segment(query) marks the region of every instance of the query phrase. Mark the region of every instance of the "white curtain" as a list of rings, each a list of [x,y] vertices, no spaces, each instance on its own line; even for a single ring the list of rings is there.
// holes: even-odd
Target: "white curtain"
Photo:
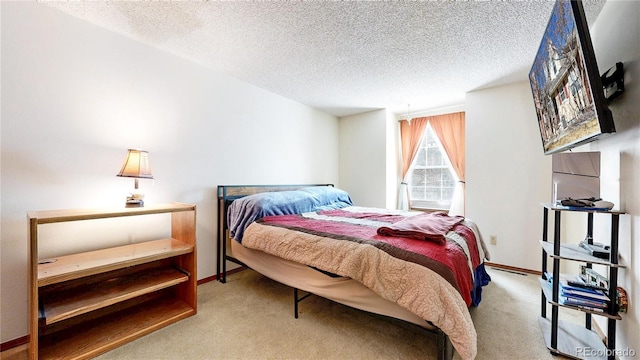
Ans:
[[[438,137],[451,163],[456,180],[456,184],[449,212],[450,215],[465,215],[465,112],[458,112],[432,117],[429,121],[430,126]]]

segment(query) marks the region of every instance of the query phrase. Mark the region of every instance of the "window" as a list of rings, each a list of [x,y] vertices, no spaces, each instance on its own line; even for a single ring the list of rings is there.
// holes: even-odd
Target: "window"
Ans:
[[[435,209],[448,209],[452,199],[456,182],[450,163],[437,137],[428,123],[424,132],[418,152],[411,166],[409,184],[409,192],[412,207]]]

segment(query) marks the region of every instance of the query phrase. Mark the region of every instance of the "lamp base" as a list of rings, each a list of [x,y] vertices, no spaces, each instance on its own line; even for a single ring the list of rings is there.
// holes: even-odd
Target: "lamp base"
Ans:
[[[144,205],[144,194],[138,193],[134,193],[127,196],[125,206],[128,207],[143,207]]]
[[[144,201],[142,200],[127,200],[125,206],[126,207],[128,208],[133,207],[144,207]]]

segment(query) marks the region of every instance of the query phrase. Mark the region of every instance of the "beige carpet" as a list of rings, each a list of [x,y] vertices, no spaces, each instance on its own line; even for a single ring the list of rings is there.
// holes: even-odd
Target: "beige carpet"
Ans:
[[[413,325],[363,312],[314,296],[307,298],[300,306],[300,317],[296,320],[293,315],[293,290],[251,271],[244,271],[228,277],[227,284],[212,282],[199,286],[199,309],[197,315],[103,355],[100,359],[373,359],[435,359],[436,351],[435,336]],[[544,345],[538,322],[540,307],[540,291],[536,276],[516,274],[489,268],[493,281],[484,290],[482,303],[471,311],[478,334],[478,359],[555,359]]]
[[[226,284],[211,282],[198,287],[198,314],[102,355],[98,359],[353,359],[435,359],[436,351],[435,336],[414,325],[360,311],[314,296],[308,298],[300,304],[300,317],[296,320],[293,315],[293,290],[251,271],[247,270],[229,276]],[[478,359],[555,359],[545,347],[538,322],[540,307],[540,291],[536,276],[517,274],[489,268],[489,272],[493,280],[484,290],[482,304],[470,310],[478,333]],[[578,312],[560,311],[571,315],[562,317],[567,320],[581,322],[584,317],[577,317]]]

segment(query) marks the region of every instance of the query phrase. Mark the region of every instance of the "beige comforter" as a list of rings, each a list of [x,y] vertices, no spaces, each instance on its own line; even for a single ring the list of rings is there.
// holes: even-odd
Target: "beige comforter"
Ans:
[[[358,244],[350,241],[342,241],[253,222],[245,231],[242,243],[245,247],[259,250],[289,260],[308,265],[343,276],[353,278],[371,289],[385,299],[396,303],[435,325],[448,335],[454,348],[463,359],[474,359],[477,352],[477,335],[468,309],[463,299],[454,287],[433,271],[425,267],[393,257],[371,245]]]

